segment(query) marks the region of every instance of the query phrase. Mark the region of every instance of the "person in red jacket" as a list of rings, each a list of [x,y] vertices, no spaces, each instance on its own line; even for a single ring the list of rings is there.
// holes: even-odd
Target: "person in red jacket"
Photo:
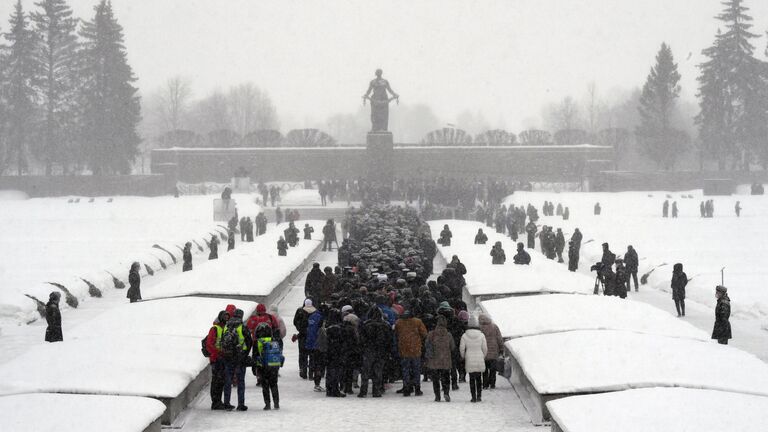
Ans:
[[[224,388],[225,372],[225,364],[223,358],[220,357],[221,340],[225,326],[231,315],[226,311],[220,311],[217,318],[210,329],[208,335],[206,342],[206,347],[210,355],[209,359],[211,366],[211,410],[225,410],[222,398]]]
[[[255,330],[259,323],[266,322],[273,329],[279,328],[279,324],[276,320],[274,316],[268,313],[267,310],[266,305],[262,304],[258,304],[256,308],[256,312],[248,319],[246,325],[250,332],[252,337],[255,341]]]

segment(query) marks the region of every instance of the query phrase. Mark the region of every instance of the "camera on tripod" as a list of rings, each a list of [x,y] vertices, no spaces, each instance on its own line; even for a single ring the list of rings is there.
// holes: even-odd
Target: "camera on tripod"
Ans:
[[[602,262],[598,262],[596,263],[590,267],[590,271],[595,271],[599,273],[604,269],[604,265]]]

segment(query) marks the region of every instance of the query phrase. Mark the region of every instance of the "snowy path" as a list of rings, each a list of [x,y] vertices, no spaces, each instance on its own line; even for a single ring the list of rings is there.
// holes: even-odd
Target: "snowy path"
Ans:
[[[424,396],[405,398],[394,392],[399,386],[399,382],[380,399],[349,397],[342,399],[325,397],[324,393],[313,392],[311,381],[301,380],[298,375],[298,347],[288,339],[295,331],[292,322],[294,312],[304,301],[304,273],[294,281],[293,287],[279,305],[279,311],[289,330],[285,346],[286,362],[279,381],[281,410],[264,412],[261,388],[255,386],[255,379],[249,371],[246,375],[246,405],[250,406],[247,412],[210,411],[209,386],[201,391],[193,403],[179,418],[174,426],[185,432],[204,431],[227,431],[257,427],[269,430],[317,430],[324,431],[349,430],[351,425],[356,430],[411,430],[446,429],[456,427],[464,429],[481,421],[483,431],[530,431],[539,430],[531,424],[530,418],[509,383],[501,377],[497,382],[497,389],[484,392],[482,404],[471,404],[468,384],[462,384],[460,390],[451,393],[452,400],[451,404],[434,402],[430,383],[423,388]],[[336,265],[336,252],[320,252],[316,259],[322,267]]]

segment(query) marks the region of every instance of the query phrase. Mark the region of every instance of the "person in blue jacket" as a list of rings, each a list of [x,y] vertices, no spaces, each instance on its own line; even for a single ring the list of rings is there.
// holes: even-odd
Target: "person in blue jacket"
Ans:
[[[307,323],[306,349],[309,351],[309,366],[315,385],[314,390],[318,392],[325,391],[320,385],[323,376],[324,368],[324,364],[323,353],[320,346],[319,341],[320,330],[324,323],[325,311],[327,311],[327,305],[320,305],[317,310],[309,316]]]

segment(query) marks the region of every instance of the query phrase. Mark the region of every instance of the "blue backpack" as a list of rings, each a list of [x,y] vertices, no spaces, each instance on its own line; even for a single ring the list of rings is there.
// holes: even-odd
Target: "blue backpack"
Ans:
[[[263,338],[258,340],[260,355],[260,359],[262,367],[282,367],[284,361],[284,357],[279,343],[268,338]]]

